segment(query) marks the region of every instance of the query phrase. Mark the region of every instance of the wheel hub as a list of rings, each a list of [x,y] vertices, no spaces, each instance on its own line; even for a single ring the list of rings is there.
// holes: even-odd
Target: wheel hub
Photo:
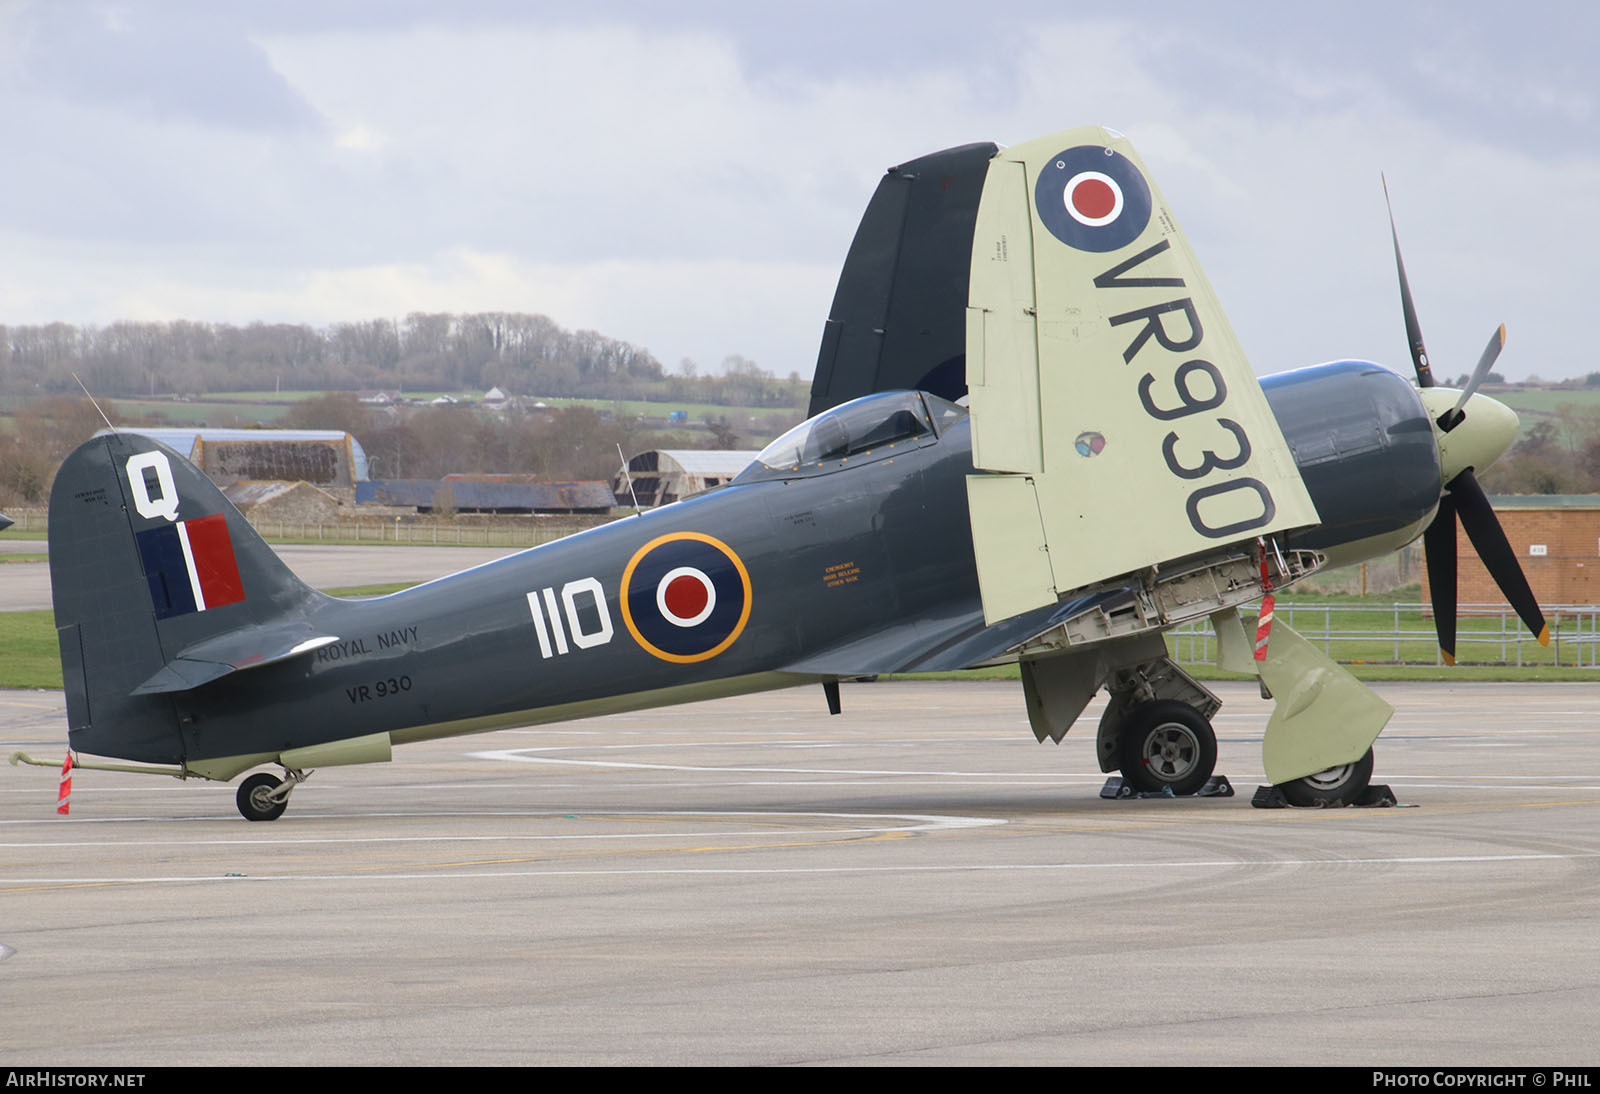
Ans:
[[[1354,767],[1351,763],[1328,768],[1305,777],[1305,782],[1319,790],[1335,790],[1345,783],[1351,776]]]
[[[1171,782],[1180,779],[1193,768],[1200,752],[1200,743],[1188,727],[1174,723],[1169,723],[1158,727],[1150,733],[1146,740],[1144,760],[1153,774],[1165,781]]]

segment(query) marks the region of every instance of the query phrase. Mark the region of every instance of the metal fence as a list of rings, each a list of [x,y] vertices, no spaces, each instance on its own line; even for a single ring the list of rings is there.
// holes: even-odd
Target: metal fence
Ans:
[[[272,541],[328,541],[364,543],[422,544],[531,547],[556,540],[593,526],[598,522],[580,523],[555,520],[547,524],[499,525],[430,520],[401,522],[375,520],[317,522],[251,521],[252,525],[262,537]]]
[[[1373,603],[1301,602],[1282,600],[1276,602],[1275,615],[1335,660],[1346,663],[1436,665],[1441,663],[1430,605],[1415,602]],[[1543,605],[1552,638],[1549,647],[1541,647],[1506,605],[1465,604],[1458,607],[1457,661],[1464,664],[1547,665],[1600,669],[1600,605]],[[515,523],[425,519],[305,522],[252,522],[264,538],[283,540],[530,547],[558,539],[607,520],[593,517],[579,520],[528,520]],[[1215,660],[1217,639],[1208,620],[1203,619],[1176,628],[1167,636],[1176,660],[1194,665]],[[47,517],[43,509],[12,512],[19,530],[44,529]]]
[[[1370,604],[1276,602],[1275,619],[1286,623],[1334,660],[1345,663],[1435,665],[1442,663],[1430,606],[1419,603]],[[1506,605],[1466,604],[1458,606],[1457,660],[1458,664],[1555,665],[1600,669],[1600,605],[1543,605],[1552,641],[1544,648]],[[1215,660],[1217,639],[1208,619],[1203,619],[1175,628],[1168,636],[1177,661],[1194,664]]]
[[[306,521],[251,520],[251,524],[264,538],[274,541],[306,541],[530,547],[546,543],[607,522],[611,517],[590,516],[574,518],[476,518],[470,517],[447,520],[408,517],[398,521],[382,518]],[[47,514],[43,509],[9,512],[18,531],[44,531],[47,526]]]

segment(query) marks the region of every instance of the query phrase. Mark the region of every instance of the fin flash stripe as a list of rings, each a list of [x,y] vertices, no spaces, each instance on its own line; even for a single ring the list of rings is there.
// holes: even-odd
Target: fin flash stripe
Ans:
[[[225,514],[217,513],[205,517],[154,527],[138,533],[136,537],[157,620],[200,611],[204,611],[245,600],[245,596]]]

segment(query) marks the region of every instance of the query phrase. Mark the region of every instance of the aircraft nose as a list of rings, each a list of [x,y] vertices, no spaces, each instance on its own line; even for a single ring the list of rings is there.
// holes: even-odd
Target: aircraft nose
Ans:
[[[1448,433],[1435,426],[1443,482],[1448,483],[1466,468],[1482,471],[1495,462],[1515,441],[1520,426],[1516,413],[1501,402],[1481,393],[1474,393],[1462,409],[1464,419]],[[1435,422],[1454,407],[1460,396],[1460,391],[1441,387],[1433,387],[1420,391],[1430,416]]]

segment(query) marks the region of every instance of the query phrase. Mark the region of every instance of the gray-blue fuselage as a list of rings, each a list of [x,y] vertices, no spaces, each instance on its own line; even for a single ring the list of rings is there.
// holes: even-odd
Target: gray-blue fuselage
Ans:
[[[851,675],[971,665],[1036,632],[1053,608],[985,628],[971,544],[965,478],[973,473],[968,422],[963,418],[857,456],[779,473],[756,466],[732,485],[385,597],[356,601],[309,594],[296,607],[312,631],[336,640],[310,652],[173,693],[140,697],[139,716],[151,728],[129,744],[111,724],[73,729],[73,745],[88,752],[166,763],[279,751],[385,731],[398,742]],[[1394,532],[1425,519],[1439,502],[1439,466],[1430,423],[1411,384],[1379,366],[1344,361],[1271,377],[1262,384],[1321,517],[1321,526],[1287,536],[1290,545],[1319,548]]]

